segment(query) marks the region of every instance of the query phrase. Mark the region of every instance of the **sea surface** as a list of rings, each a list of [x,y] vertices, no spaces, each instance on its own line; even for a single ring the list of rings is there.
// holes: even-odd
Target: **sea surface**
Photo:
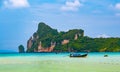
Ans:
[[[0,56],[0,72],[120,72],[120,52],[91,52],[93,53],[88,53],[88,56],[85,58],[70,58],[69,55],[71,53],[56,53],[58,54],[54,53],[1,53]],[[107,56],[109,57],[104,57],[105,54],[109,55]],[[85,53],[81,53],[79,54],[83,54]]]

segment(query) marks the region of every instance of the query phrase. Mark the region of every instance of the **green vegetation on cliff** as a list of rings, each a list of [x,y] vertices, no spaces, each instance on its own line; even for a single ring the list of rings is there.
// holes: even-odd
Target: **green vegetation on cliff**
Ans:
[[[88,50],[92,52],[120,52],[120,38],[95,38],[83,37],[81,38],[77,39],[79,40],[74,40],[69,43],[69,47],[72,48],[74,49],[72,50],[81,51]]]
[[[39,38],[38,37],[38,42],[42,41],[40,42],[42,42],[42,46],[44,47],[48,47],[52,44],[50,43],[55,41],[55,37],[58,35],[58,31],[55,29],[53,29],[44,23],[42,22],[40,23],[39,23],[38,27],[37,34]]]
[[[84,30],[80,29],[76,29],[70,30],[66,32],[63,31],[59,32],[55,29],[53,29],[44,23],[42,22],[38,24],[38,29],[28,41],[28,45],[27,52],[37,52],[38,50],[38,46],[41,42],[42,43],[42,47],[47,48],[51,46],[51,42],[52,43],[54,42],[55,44],[56,42],[55,47],[53,51],[61,52],[76,51],[84,51],[88,50],[94,52],[102,52],[106,51],[115,52],[119,52],[120,50],[120,38],[92,38],[85,36],[84,35]],[[67,43],[63,43],[63,44],[61,43],[65,41],[63,40],[68,40],[69,42]]]

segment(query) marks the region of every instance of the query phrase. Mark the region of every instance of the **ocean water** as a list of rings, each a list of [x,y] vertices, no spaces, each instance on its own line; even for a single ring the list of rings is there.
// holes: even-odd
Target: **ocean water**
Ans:
[[[69,53],[57,53],[59,54],[53,53],[12,53],[0,54],[0,72],[120,72],[120,52],[105,52],[107,53],[103,52],[99,53],[97,52],[93,52],[95,53],[89,53],[87,57],[85,58],[71,58],[69,57]],[[104,57],[105,54],[109,55],[107,56],[109,57]]]

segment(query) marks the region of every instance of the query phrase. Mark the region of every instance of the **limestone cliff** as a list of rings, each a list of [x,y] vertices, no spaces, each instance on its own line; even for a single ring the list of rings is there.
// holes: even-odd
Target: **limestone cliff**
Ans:
[[[84,32],[83,30],[79,29],[70,30],[67,32],[59,32],[55,29],[53,29],[44,23],[42,22],[38,24],[38,30],[31,36],[27,42],[27,52],[51,52],[56,50],[56,46],[57,47],[61,45],[65,45],[69,43],[69,41],[73,39],[73,40],[77,40],[79,37],[83,36]]]
[[[36,32],[31,36],[30,37],[27,42],[27,51],[25,52],[81,52],[85,51],[98,52],[120,52],[120,38],[111,38],[113,37],[109,38],[91,38],[87,36],[84,36],[84,30],[80,29],[73,29],[66,32],[62,31],[59,32],[55,29],[53,29],[49,26],[42,22],[38,24],[38,28]],[[24,51],[24,47],[20,45],[19,47],[18,45],[18,49],[20,53],[23,53]]]

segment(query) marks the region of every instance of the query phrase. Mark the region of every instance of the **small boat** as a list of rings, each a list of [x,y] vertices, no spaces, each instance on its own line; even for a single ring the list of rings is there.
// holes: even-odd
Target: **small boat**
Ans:
[[[104,54],[104,57],[108,57],[107,53],[105,56]]]
[[[89,54],[88,53],[84,54],[80,54],[74,53],[69,55],[71,56],[69,57],[85,57]]]

